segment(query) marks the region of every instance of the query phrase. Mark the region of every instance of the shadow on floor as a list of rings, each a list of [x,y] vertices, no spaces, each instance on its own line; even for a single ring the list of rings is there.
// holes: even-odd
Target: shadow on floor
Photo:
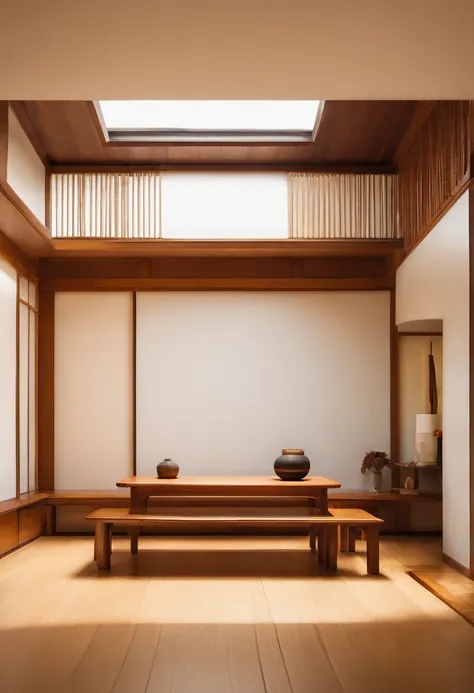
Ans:
[[[152,549],[141,548],[136,556],[125,550],[119,550],[112,553],[111,571],[98,572],[94,562],[88,563],[74,576],[78,577],[121,578],[128,575],[135,577],[218,578],[294,578],[322,576],[332,578],[335,574],[345,577],[359,577],[366,574],[366,557],[364,553],[350,554],[351,569],[346,569],[344,557],[339,558],[339,569],[337,573],[330,571],[319,565],[317,555],[307,550],[289,550],[259,549],[247,550],[237,549],[227,550],[217,549],[182,550]],[[384,579],[382,574],[376,579]]]

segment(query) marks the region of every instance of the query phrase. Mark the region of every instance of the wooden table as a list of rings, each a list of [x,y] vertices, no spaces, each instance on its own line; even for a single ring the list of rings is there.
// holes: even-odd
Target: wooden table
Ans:
[[[148,501],[150,497],[168,496],[179,497],[187,496],[200,497],[297,497],[307,498],[318,514],[328,515],[328,489],[341,488],[339,482],[322,477],[308,477],[300,481],[283,481],[276,477],[252,476],[215,476],[181,477],[174,479],[162,479],[146,476],[133,476],[117,482],[118,487],[129,488],[131,498],[130,513],[144,513],[148,511]]]
[[[148,512],[148,501],[150,497],[170,496],[175,497],[301,497],[308,499],[309,510],[310,514],[328,515],[328,489],[340,488],[339,482],[322,477],[308,477],[300,481],[282,481],[278,477],[250,476],[215,476],[181,477],[174,479],[161,479],[145,476],[133,476],[117,482],[118,487],[130,489],[130,514],[142,514]],[[326,547],[326,536],[325,527],[320,527],[319,534],[318,561],[324,562]],[[314,528],[310,535],[310,547],[314,550],[316,536]],[[132,545],[136,549],[138,534],[132,538]]]

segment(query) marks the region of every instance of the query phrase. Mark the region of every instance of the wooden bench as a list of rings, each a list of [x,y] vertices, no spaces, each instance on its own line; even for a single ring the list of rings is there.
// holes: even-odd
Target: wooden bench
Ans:
[[[333,570],[337,570],[337,558],[339,543],[339,531],[357,527],[364,529],[367,535],[367,569],[370,574],[377,574],[379,570],[379,526],[384,522],[363,510],[333,509],[329,515],[269,516],[246,515],[242,516],[222,515],[169,515],[130,513],[127,508],[104,508],[92,512],[86,519],[95,523],[95,535],[94,556],[99,570],[110,570],[112,545],[111,538],[113,526],[121,526],[130,530],[131,544],[131,553],[136,554],[138,550],[138,539],[140,528],[147,526],[158,526],[162,528],[193,525],[205,529],[214,526],[221,528],[247,528],[266,529],[270,527],[293,528],[305,528],[309,534],[311,550],[316,550],[316,538],[318,534],[318,561]]]
[[[337,558],[339,551],[355,551],[355,531],[361,528],[364,532],[367,545],[367,572],[374,575],[379,574],[379,530],[384,521],[361,509],[352,509],[332,508],[330,512],[335,522],[328,525],[327,550],[327,568],[333,570],[337,570]]]

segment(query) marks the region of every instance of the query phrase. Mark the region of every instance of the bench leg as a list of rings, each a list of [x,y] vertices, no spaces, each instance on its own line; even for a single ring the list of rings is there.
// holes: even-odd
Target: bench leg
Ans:
[[[328,570],[337,570],[338,543],[338,529],[337,525],[330,525],[325,528],[326,532],[326,566]]]
[[[139,527],[133,527],[129,529],[130,541],[130,549],[132,554],[137,554],[138,552],[138,541],[140,529]]]
[[[309,538],[309,543],[311,551],[314,552],[316,549],[316,528],[312,528],[310,529]]]
[[[111,558],[111,534],[112,526],[110,523],[98,522],[97,521],[95,531],[95,541],[94,554],[98,570],[102,571],[106,570],[110,570]]]
[[[379,528],[376,524],[368,527],[365,529],[367,540],[367,572],[372,575],[379,575]]]

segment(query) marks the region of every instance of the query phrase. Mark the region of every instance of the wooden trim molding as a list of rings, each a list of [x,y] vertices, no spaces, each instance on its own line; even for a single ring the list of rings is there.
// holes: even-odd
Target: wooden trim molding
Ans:
[[[469,483],[470,487],[469,491],[470,509],[470,569],[471,575],[474,580],[474,302],[472,298],[474,295],[474,183],[472,183],[469,189],[469,288],[471,299],[469,303]]]
[[[99,101],[88,101],[87,106],[90,113],[99,138],[102,145],[105,145],[109,143],[109,135],[108,131],[103,115],[100,105]]]
[[[454,559],[447,555],[448,554],[443,553],[443,561],[461,573],[465,576],[469,578],[474,579],[474,572],[470,569],[464,566]]]
[[[49,231],[37,218],[6,181],[0,179],[0,219],[1,231],[25,253],[35,258],[50,255],[52,251],[51,236]]]
[[[133,448],[132,453],[132,472],[135,476],[137,472],[137,296],[135,290],[132,295],[132,377],[133,381],[132,386],[132,444]]]
[[[400,434],[399,411],[399,345],[396,322],[396,300],[395,289],[390,290],[390,457],[393,462],[399,462],[400,452]],[[391,471],[392,487],[397,489],[400,485],[400,468],[394,464]]]
[[[283,172],[343,174],[396,174],[395,165],[387,164],[369,164],[365,165],[343,164],[302,164],[289,161],[270,164],[238,164],[200,163],[143,164],[51,164],[51,173],[99,173],[124,172],[128,173],[135,172],[195,172],[250,173]],[[109,142],[107,146],[113,147],[124,146],[131,146],[127,143]],[[132,146],[140,146],[139,142]],[[149,142],[142,145],[149,146]]]
[[[0,255],[12,265],[16,269],[26,277],[33,281],[37,281],[38,273],[38,261],[33,259],[26,254],[19,248],[0,230]]]
[[[8,120],[9,112],[8,110],[9,106],[7,101],[0,101],[0,181],[6,181],[7,177],[8,142]]]
[[[393,281],[386,278],[255,278],[208,278],[204,277],[176,278],[163,278],[159,277],[137,278],[65,278],[45,279],[41,280],[41,288],[45,291],[385,291],[393,288]]]
[[[55,293],[39,289],[38,337],[38,371],[37,375],[39,408],[38,416],[38,491],[54,490],[54,349]]]

